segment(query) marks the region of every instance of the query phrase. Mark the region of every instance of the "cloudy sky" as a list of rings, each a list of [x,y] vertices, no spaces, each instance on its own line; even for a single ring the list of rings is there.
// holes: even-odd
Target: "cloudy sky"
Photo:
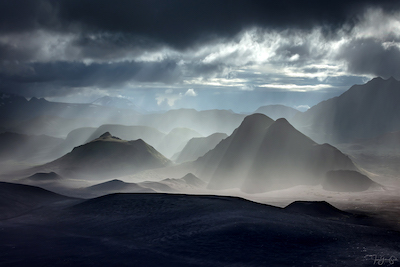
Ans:
[[[66,102],[90,102],[101,96],[121,96],[150,111],[190,107],[198,110],[215,108],[230,109],[238,112],[253,111],[262,105],[281,104],[301,108],[314,105],[320,101],[340,94],[354,84],[361,84],[377,76],[400,79],[400,1],[373,0],[342,1],[256,0],[192,0],[118,0],[114,1],[96,0],[1,0],[0,5],[0,91],[17,93],[27,97],[44,97],[48,100]]]

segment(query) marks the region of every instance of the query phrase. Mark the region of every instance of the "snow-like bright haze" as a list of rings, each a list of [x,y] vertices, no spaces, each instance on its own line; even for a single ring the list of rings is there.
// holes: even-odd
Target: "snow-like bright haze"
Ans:
[[[376,76],[400,78],[400,3],[396,1],[245,1],[195,1],[177,0],[169,1],[151,0],[135,1],[43,0],[33,1],[23,0],[9,1],[0,2],[0,91],[17,93],[27,97],[43,97],[51,101],[70,102],[90,102],[102,96],[123,96],[138,106],[150,111],[184,108],[207,109],[231,109],[237,112],[250,112],[265,104],[282,104],[304,110],[323,100],[340,94],[354,84],[361,84]]]

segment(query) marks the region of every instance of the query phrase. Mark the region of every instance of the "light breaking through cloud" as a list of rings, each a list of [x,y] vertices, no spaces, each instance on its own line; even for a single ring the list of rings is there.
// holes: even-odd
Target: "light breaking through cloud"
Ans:
[[[177,108],[181,107],[183,97],[196,96],[196,107],[200,109],[206,108],[204,95],[210,91],[227,96],[247,94],[246,98],[271,99],[276,90],[287,93],[285,100],[291,97],[290,92],[330,92],[337,95],[356,83],[360,83],[375,76],[400,78],[400,5],[390,1],[332,2],[322,4],[315,1],[304,3],[289,1],[293,5],[274,4],[268,1],[236,1],[230,6],[217,2],[198,2],[172,1],[167,4],[162,1],[128,1],[120,4],[103,1],[42,1],[33,2],[19,1],[1,3],[0,52],[0,90],[19,93],[27,97],[56,97],[58,101],[78,99],[81,90],[99,92],[104,91],[136,98],[146,99],[142,104],[149,107]],[[312,106],[317,101],[310,95],[308,102],[296,104]],[[242,110],[248,108],[238,106],[232,102],[231,109]],[[255,101],[254,108],[264,103]]]

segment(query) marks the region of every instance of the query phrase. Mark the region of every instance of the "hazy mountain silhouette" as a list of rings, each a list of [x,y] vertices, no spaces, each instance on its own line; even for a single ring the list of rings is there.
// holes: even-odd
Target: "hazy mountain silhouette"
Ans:
[[[194,190],[203,189],[206,187],[206,183],[202,180],[197,177],[193,174],[189,173],[184,176],[185,177],[179,178],[168,178],[161,181],[160,182],[167,185],[175,190],[175,192],[186,192]]]
[[[228,137],[225,133],[216,133],[206,137],[198,137],[190,139],[186,144],[182,151],[178,152],[176,156],[175,162],[180,163],[188,161],[193,161],[202,156],[215,147],[219,142]]]
[[[247,177],[242,186],[242,190],[248,192],[260,192],[303,184],[315,185],[321,183],[327,171],[334,170],[357,170],[350,158],[331,145],[325,144],[319,145],[298,131],[284,119],[279,119],[272,125],[268,129],[253,161]]]
[[[98,127],[85,127],[79,128],[69,132],[65,140],[58,146],[53,149],[51,155],[54,159],[59,157],[71,151],[74,147],[82,145],[88,142],[92,141],[97,138],[102,134],[106,132],[110,132],[124,140],[134,140],[141,139],[152,146],[156,147],[165,135],[165,134],[158,131],[157,129],[146,126],[129,126],[113,124],[106,124]]]
[[[51,115],[42,115],[30,119],[24,120],[16,124],[15,126],[8,128],[9,131],[19,133],[30,135],[42,135],[42,134],[61,138],[65,138],[65,134],[77,128],[84,126],[96,126],[96,122],[91,119],[83,117],[77,118],[64,118]]]
[[[71,131],[60,145],[56,146],[51,152],[49,156],[50,156],[54,159],[58,158],[64,155],[69,152],[75,147],[79,146],[86,143],[89,138],[96,130],[96,128],[92,127],[83,127]]]
[[[48,154],[51,150],[60,145],[64,141],[61,139],[48,136],[44,135],[37,136],[33,135],[27,135],[8,132],[0,133],[0,161],[9,160],[15,161],[42,162],[49,159]]]
[[[187,128],[175,128],[172,130],[166,135],[161,139],[156,147],[158,151],[164,155],[169,158],[173,156],[177,152],[182,150],[187,142],[191,139],[195,137],[199,137],[202,135],[197,132],[191,129]]]
[[[220,132],[230,134],[241,122],[245,116],[245,115],[226,110],[209,110],[199,111],[192,109],[179,109],[175,110],[170,110],[164,113],[158,114],[150,114],[142,116],[141,120],[136,122],[137,125],[147,125],[158,129],[163,132],[169,132],[175,128],[187,128],[192,129],[204,136],[210,135],[216,132]]]
[[[164,113],[142,114],[132,109],[121,109],[110,106],[90,104],[78,104],[51,102],[44,99],[33,98],[29,100],[17,95],[0,93],[0,127],[7,129],[9,131],[28,134],[45,134],[60,137],[65,137],[66,133],[78,128],[85,127],[97,127],[103,124],[140,125],[152,127],[167,133],[176,128],[189,128],[194,130],[205,136],[218,132],[226,133],[230,134],[240,123],[244,119],[245,115],[226,110],[215,110],[197,111],[193,109],[186,109],[170,110]],[[98,100],[105,105],[107,101],[107,99]]]
[[[333,191],[346,192],[358,192],[367,190],[373,187],[375,188],[381,185],[376,183],[366,176],[356,171],[344,170],[338,170],[334,171],[330,171],[326,173],[326,177],[323,182],[322,185],[325,190]]]
[[[173,129],[169,134],[165,134],[152,127],[146,126],[129,126],[113,124],[106,124],[95,128],[91,127],[79,128],[70,132],[64,142],[59,146],[54,149],[53,157],[55,155],[61,156],[71,151],[75,147],[84,144],[93,140],[105,132],[111,132],[116,136],[124,140],[134,140],[141,139],[156,149],[165,156],[169,156],[184,146],[188,140],[195,136],[200,136],[200,134],[190,129],[181,128]]]
[[[47,164],[30,169],[33,170],[49,170],[57,172],[63,176],[72,177],[86,176],[92,179],[97,179],[105,177],[116,177],[125,174],[130,174],[147,169],[165,167],[171,162],[163,156],[152,147],[140,139],[133,141],[125,141],[111,135],[110,133],[106,132],[98,138],[88,143],[74,148],[71,152],[56,160]]]
[[[252,193],[269,191],[304,184],[320,184],[327,171],[341,169],[353,170],[357,169],[348,157],[335,148],[327,144],[319,145],[298,131],[284,119],[280,119],[275,122],[263,114],[254,114],[245,118],[243,122],[234,132],[231,136],[223,140],[212,150],[194,162],[200,177],[211,177],[208,188],[213,189],[239,188],[243,191]]]
[[[21,96],[15,94],[3,93],[0,92],[0,125],[4,127],[4,128],[8,128],[14,126],[16,122],[26,119],[30,114],[25,114],[23,107],[27,105],[28,100]]]
[[[102,97],[97,99],[90,104],[92,104],[102,106],[112,107],[122,109],[130,109],[140,112],[139,108],[133,103],[129,100],[125,98],[121,97],[114,97],[108,96],[104,96]]]
[[[90,197],[99,196],[114,193],[143,193],[168,192],[185,193],[202,188],[204,190],[206,183],[192,174],[190,173],[181,178],[175,179],[168,178],[160,181],[146,181],[135,183],[130,182],[126,182],[116,179],[105,182],[98,184],[79,190],[78,193],[79,196]],[[71,191],[71,195],[75,193]]]
[[[361,140],[357,140],[356,144],[363,146],[371,150],[375,150],[378,154],[382,153],[383,154],[387,153],[400,155],[400,131],[395,131],[397,132],[389,132],[374,138]]]
[[[233,187],[239,187],[242,180],[248,169],[254,155],[254,150],[258,149],[260,143],[266,130],[274,121],[265,115],[256,113],[245,118],[237,129],[227,138],[223,140],[213,149],[198,159],[193,163],[197,174],[208,182],[212,177],[221,175],[222,179],[228,179]],[[237,164],[245,162],[245,166],[239,166]]]
[[[150,188],[146,188],[139,185],[135,183],[127,183],[123,181],[116,179],[115,179],[113,180],[98,184],[88,187],[80,191],[85,191],[86,194],[92,194],[92,196],[99,196],[114,193],[147,193],[156,192]]]
[[[288,120],[292,118],[295,115],[301,111],[298,110],[287,106],[281,105],[266,105],[268,106],[263,106],[259,108],[254,112],[257,113],[261,113],[269,117],[274,120],[281,118],[284,118]]]
[[[26,178],[25,179],[25,180],[38,181],[38,182],[45,181],[56,181],[64,178],[61,177],[61,176],[54,172],[49,172],[51,173],[36,173]]]
[[[141,139],[147,143],[155,147],[165,135],[156,129],[151,127],[145,126],[129,126],[113,124],[106,124],[100,126],[96,129],[92,133],[87,139],[85,143],[91,141],[95,139],[103,133],[110,132],[124,140],[132,140]]]
[[[44,99],[33,98],[29,100],[17,95],[0,93],[0,125],[9,131],[28,134],[45,134],[60,137],[77,128],[87,126],[97,126],[107,123],[119,123],[123,124],[138,120],[141,114],[133,110],[119,109],[111,107],[101,106],[90,104],[78,104],[51,102]]]
[[[400,107],[399,103],[400,95],[400,82],[392,78],[385,80],[381,78],[375,78],[363,85],[354,85],[347,91],[338,97],[333,98],[322,102],[303,113],[298,113],[293,119],[293,123],[303,132],[318,141],[335,143],[350,142],[359,139],[366,139],[375,137],[385,133],[400,130]]]

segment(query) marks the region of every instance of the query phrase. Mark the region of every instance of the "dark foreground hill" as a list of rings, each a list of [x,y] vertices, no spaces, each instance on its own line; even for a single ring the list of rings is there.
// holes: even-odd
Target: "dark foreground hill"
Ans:
[[[341,213],[330,207],[321,211],[319,203],[294,207],[295,211],[260,204],[232,197],[156,194],[113,194],[83,202],[74,206],[59,205],[41,209],[21,217],[5,221],[0,221],[0,256],[2,264],[6,266],[178,266],[372,266],[376,257],[397,259],[400,242],[400,234],[384,229],[360,225],[357,217]],[[329,214],[329,219],[324,218],[323,214]]]
[[[60,201],[68,200],[69,198],[35,186],[25,185],[12,183],[0,182],[0,220],[7,218],[13,217],[27,212],[42,206],[45,205]]]

